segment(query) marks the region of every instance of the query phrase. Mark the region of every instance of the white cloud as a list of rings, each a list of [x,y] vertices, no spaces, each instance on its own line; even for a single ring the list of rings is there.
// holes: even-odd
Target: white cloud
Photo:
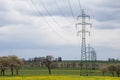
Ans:
[[[91,39],[92,43],[94,43],[94,45],[101,46],[106,46],[114,48],[116,48],[120,49],[120,44],[119,46],[120,42],[120,38],[119,36],[120,32],[120,29],[112,29],[108,30],[110,29],[104,29],[106,30],[102,29],[101,30],[99,29],[93,29],[92,37],[92,41]]]

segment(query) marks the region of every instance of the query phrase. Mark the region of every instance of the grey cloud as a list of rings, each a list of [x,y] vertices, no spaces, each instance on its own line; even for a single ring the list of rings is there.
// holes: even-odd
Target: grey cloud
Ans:
[[[120,4],[119,6],[120,0],[105,0],[104,3],[101,4],[101,6],[111,8],[115,8],[113,9],[117,8],[120,8]]]
[[[22,16],[22,14],[19,14],[18,16],[16,14],[14,14],[14,12],[16,12],[15,10],[14,12],[11,13],[11,12],[8,11],[4,11],[0,13],[0,19],[1,19],[0,24],[1,26],[5,26],[5,25],[15,25],[15,24],[18,24],[19,25],[19,24],[24,24],[24,25],[26,24],[26,25],[30,25],[31,24],[31,21],[29,19],[24,19],[23,17],[19,18],[19,15],[21,15]],[[13,14],[12,14],[13,13]]]
[[[6,50],[10,48],[13,49],[21,49],[19,50],[26,49],[24,50],[29,49],[28,53],[30,53],[30,51],[32,51],[30,56],[34,55],[35,52],[34,49],[42,49],[49,50],[47,51],[43,51],[43,53],[49,53],[48,51],[51,50],[56,54],[57,52],[57,55],[62,55],[66,60],[67,58],[72,59],[74,55],[75,56],[80,56],[77,54],[80,54],[80,49],[75,47],[72,46],[74,45],[68,45],[68,44],[60,46],[54,42],[54,39],[48,40],[51,38],[50,35],[46,35],[48,34],[52,34],[51,31],[47,33],[46,32],[50,30],[48,28],[47,26],[47,29],[45,24],[43,27],[45,27],[46,28],[44,33],[42,33],[42,30],[38,31],[37,30],[33,30],[37,26],[41,27],[41,24],[34,25],[40,22],[35,22],[37,23],[31,22],[34,21],[29,18],[32,17],[36,16],[36,18],[42,17],[39,15],[37,15],[38,13],[31,3],[30,4],[30,0],[0,0],[3,1],[7,1],[0,5],[0,25],[4,26],[11,25],[15,26],[13,29],[13,27],[9,30],[11,31],[0,33],[1,34],[5,34],[3,33],[7,34],[5,35],[0,36],[0,49],[5,51]],[[92,2],[90,3],[82,4],[84,6],[86,13],[90,15],[94,19],[99,22],[99,24],[95,24],[95,27],[101,29],[118,29],[119,27],[120,16],[119,2],[120,1],[116,0],[116,2],[112,0],[105,0],[100,3],[101,4],[97,3],[97,5],[91,3],[94,2],[95,1],[88,0]],[[52,16],[63,16],[55,5],[54,0],[42,0],[45,4]],[[67,1],[69,0],[57,0],[59,5],[61,8],[66,17],[71,18],[72,18],[71,11],[70,13],[70,8]],[[77,0],[71,0],[72,4],[72,6],[75,17],[76,18],[80,13]],[[39,6],[39,9],[42,14],[46,17],[49,17],[48,13],[45,10],[40,4],[36,3],[37,6]],[[107,53],[107,50],[112,50],[111,48],[105,48],[106,50],[102,54],[102,50],[104,50],[104,48],[102,47],[101,47],[97,48],[98,53],[101,57],[104,53]],[[71,27],[75,27],[73,26],[65,26],[62,28],[66,31]],[[113,52],[112,52],[108,51],[110,54],[110,56],[114,56],[111,54],[113,54],[115,50],[113,49]],[[5,3],[8,1],[13,1],[11,2],[15,4],[11,4],[7,5],[9,3]],[[30,28],[31,30],[25,29],[25,26],[30,26]],[[22,1],[23,5],[21,6],[18,1]],[[22,31],[21,28],[16,29],[17,26],[22,27]],[[10,11],[13,11],[13,14],[10,14],[9,15]],[[18,55],[21,55],[20,51],[18,51]],[[14,14],[16,11],[19,15]],[[25,6],[26,2],[29,5]],[[45,42],[50,41],[47,43]],[[39,53],[40,51],[36,52]],[[52,35],[53,37],[55,36],[53,35]],[[25,53],[25,51],[22,52]],[[118,52],[114,53],[117,54],[117,53]],[[28,57],[28,56],[29,55],[25,56]],[[94,26],[94,21],[93,24]],[[23,29],[23,34],[22,32]],[[61,38],[57,39],[58,40]],[[99,48],[101,49],[100,51]],[[6,52],[7,53],[10,51]],[[108,54],[105,55],[107,56]],[[83,0],[85,1],[87,0]],[[36,20],[35,18],[34,20]],[[119,51],[118,49],[117,51]],[[38,55],[37,53],[36,55]],[[108,57],[104,57],[106,58]],[[11,6],[13,7],[10,7]],[[26,16],[28,17],[25,17]],[[22,26],[19,26],[20,25]],[[41,33],[38,33],[39,32]],[[53,42],[55,43],[52,43]]]

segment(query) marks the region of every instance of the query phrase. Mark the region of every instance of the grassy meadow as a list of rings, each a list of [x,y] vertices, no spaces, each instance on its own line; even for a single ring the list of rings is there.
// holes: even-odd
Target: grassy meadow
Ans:
[[[0,80],[120,80],[120,78],[118,77],[110,77],[112,76],[108,73],[106,73],[106,76],[102,76],[101,72],[98,70],[96,70],[91,73],[89,73],[89,76],[81,76],[79,75],[80,71],[79,69],[69,68],[60,68],[52,69],[52,75],[49,75],[48,72],[47,68],[42,68],[32,67],[34,68],[27,67],[29,68],[24,68],[19,71],[19,75],[17,77],[16,75],[12,76],[11,75],[10,71],[8,69],[6,72],[6,76],[0,76]]]

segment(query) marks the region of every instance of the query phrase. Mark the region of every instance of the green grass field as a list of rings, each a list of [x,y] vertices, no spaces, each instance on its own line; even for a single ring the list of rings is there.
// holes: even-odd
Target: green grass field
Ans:
[[[22,69],[19,71],[19,75],[17,76],[11,76],[11,74],[9,70],[6,71],[6,76],[0,76],[0,80],[120,80],[120,78],[118,77],[111,77],[110,74],[107,73],[106,76],[102,76],[101,72],[97,70],[96,69],[93,73],[89,73],[89,76],[80,76],[79,73],[80,75],[80,71],[79,69],[67,68],[60,68],[52,69],[52,75],[49,75],[48,72],[47,68],[25,68],[23,69]]]

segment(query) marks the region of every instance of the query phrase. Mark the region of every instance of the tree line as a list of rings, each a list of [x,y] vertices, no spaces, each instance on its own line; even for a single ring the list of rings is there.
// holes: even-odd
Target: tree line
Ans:
[[[27,64],[26,63],[25,59],[21,59],[14,55],[9,55],[11,56],[6,56],[0,57],[0,75],[3,76],[5,75],[5,71],[9,69],[11,72],[12,77],[13,76],[15,71],[16,75],[20,74],[19,73],[19,69],[23,66],[25,65],[23,64]],[[63,60],[60,58],[62,57],[56,58],[52,57],[54,56],[49,55],[45,57],[36,57],[32,60],[30,60],[31,63],[31,61],[35,63],[36,62],[41,62],[44,66],[45,64],[45,68],[46,66],[50,75],[51,73],[51,69],[55,66],[55,62]]]
[[[115,64],[117,65],[113,64],[110,64],[112,65],[105,66],[100,68],[100,69],[104,77],[105,75],[105,73],[109,72],[114,78],[115,74],[119,77],[120,75],[120,64]]]
[[[15,71],[17,76],[19,72],[19,68],[23,65],[23,62],[21,58],[20,60],[17,56],[13,55],[10,55],[12,56],[6,56],[0,57],[0,71],[1,69],[0,73],[3,77],[5,75],[5,71],[8,69],[10,69],[12,77],[14,75],[14,71]]]

